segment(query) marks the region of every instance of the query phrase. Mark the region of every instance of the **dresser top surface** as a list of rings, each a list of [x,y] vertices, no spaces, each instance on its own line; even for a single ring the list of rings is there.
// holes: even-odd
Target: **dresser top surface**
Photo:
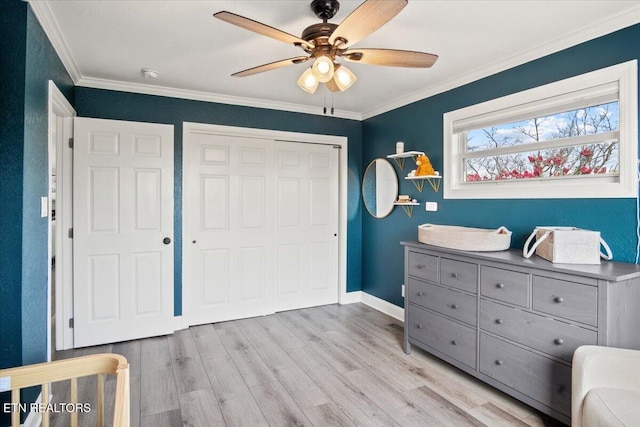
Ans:
[[[516,249],[511,249],[503,251],[489,252],[483,252],[463,251],[425,244],[414,241],[402,241],[401,245],[418,249],[438,252],[444,254],[451,254],[475,259],[479,261],[489,261],[524,267],[528,267],[546,271],[576,275],[615,282],[633,279],[640,278],[640,265],[629,263],[613,262],[604,260],[599,264],[590,265],[588,264],[555,264],[535,255],[528,259],[523,257],[522,250]]]

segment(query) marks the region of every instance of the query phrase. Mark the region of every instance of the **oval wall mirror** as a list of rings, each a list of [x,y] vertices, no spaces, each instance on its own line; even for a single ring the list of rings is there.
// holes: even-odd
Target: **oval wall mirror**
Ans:
[[[398,196],[398,179],[394,167],[388,160],[381,158],[376,158],[366,168],[363,178],[362,191],[364,203],[366,208],[371,215],[376,218],[383,218],[389,215],[393,209]]]

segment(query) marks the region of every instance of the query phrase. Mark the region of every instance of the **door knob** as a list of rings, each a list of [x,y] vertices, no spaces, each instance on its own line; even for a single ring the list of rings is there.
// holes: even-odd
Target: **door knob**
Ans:
[[[171,239],[169,237],[165,237],[163,240],[163,242],[166,246],[167,245],[171,243]]]

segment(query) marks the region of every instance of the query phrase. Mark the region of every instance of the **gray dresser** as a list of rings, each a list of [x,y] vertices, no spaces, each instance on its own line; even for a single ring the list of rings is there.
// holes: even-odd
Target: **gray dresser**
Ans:
[[[580,345],[589,344],[640,349],[640,265],[604,261],[599,265],[554,264],[535,256],[526,260],[518,250],[495,252],[466,252],[446,249],[414,242],[401,242],[405,249],[405,352],[410,353],[411,345],[415,345],[545,413],[565,423],[570,423],[571,393],[571,361],[574,350]]]

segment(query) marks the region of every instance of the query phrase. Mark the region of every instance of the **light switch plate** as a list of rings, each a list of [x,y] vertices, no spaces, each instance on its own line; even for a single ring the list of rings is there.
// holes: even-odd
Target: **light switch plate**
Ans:
[[[426,202],[425,205],[425,210],[428,211],[432,211],[434,212],[438,210],[438,203],[436,202]]]
[[[41,217],[43,217],[43,218],[48,216],[48,197],[44,196],[42,197],[41,198]]]

